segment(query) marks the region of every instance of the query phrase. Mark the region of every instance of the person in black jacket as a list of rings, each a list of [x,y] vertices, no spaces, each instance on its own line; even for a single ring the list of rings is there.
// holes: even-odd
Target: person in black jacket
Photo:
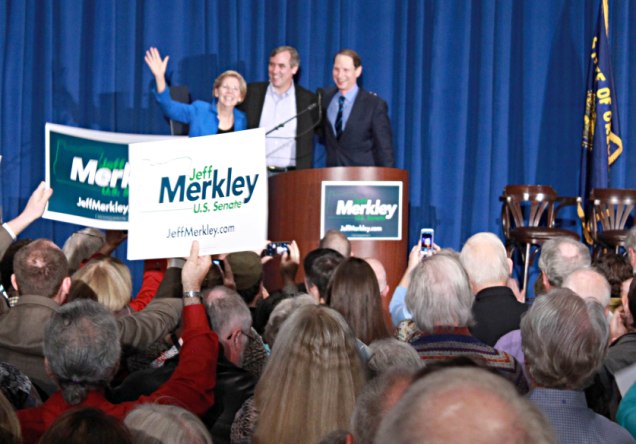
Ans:
[[[294,78],[300,67],[300,57],[297,50],[290,46],[279,46],[271,52],[268,68],[269,82],[250,83],[244,101],[238,108],[247,113],[248,128],[263,128],[269,131],[298,114],[297,119],[292,119],[281,128],[268,135],[266,143],[267,155],[267,164],[272,172],[281,172],[293,169],[311,168],[313,158],[313,129],[318,124],[320,117],[315,95],[294,82]]]

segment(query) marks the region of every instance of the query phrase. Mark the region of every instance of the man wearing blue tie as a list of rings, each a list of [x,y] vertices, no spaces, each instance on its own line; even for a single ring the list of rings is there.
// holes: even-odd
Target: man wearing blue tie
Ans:
[[[324,140],[327,152],[327,166],[375,166],[394,167],[394,157],[391,125],[389,121],[386,102],[376,95],[358,87],[357,80],[362,72],[361,57],[352,49],[343,49],[335,55],[332,75],[336,87],[325,92],[326,118],[324,122]]]

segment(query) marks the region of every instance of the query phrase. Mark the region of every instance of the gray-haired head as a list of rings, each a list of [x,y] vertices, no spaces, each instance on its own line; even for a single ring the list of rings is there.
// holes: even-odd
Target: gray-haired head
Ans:
[[[591,265],[591,257],[588,247],[581,243],[568,237],[559,237],[546,241],[542,246],[538,264],[540,269],[546,276],[550,285],[557,287],[562,286],[564,278],[577,269]]]
[[[411,282],[407,291],[406,301],[407,307],[413,315],[413,319],[418,328],[423,332],[432,332],[435,327],[462,327],[469,326],[472,322],[472,305],[474,301],[470,288],[467,274],[454,253],[447,253],[443,251],[430,257],[424,258],[413,271],[411,275]]]
[[[469,277],[471,283],[476,291],[488,287],[505,285],[510,271],[510,263],[504,246],[502,242],[494,233],[482,232],[472,236],[467,240],[462,249],[460,255],[460,260]]]
[[[628,249],[630,248],[636,251],[636,226],[632,226],[629,230],[627,235],[625,239],[625,248]]]
[[[224,338],[233,328],[238,327],[246,331],[250,330],[252,323],[252,319],[250,311],[245,302],[237,292],[221,285],[211,289],[205,296],[205,301],[209,318],[212,329],[218,334],[220,338]]]
[[[371,354],[367,362],[367,368],[371,377],[377,376],[394,367],[406,368],[416,370],[422,366],[422,362],[416,350],[409,344],[394,338],[385,338],[374,341],[368,346],[370,350]]]
[[[90,390],[105,387],[111,380],[118,366],[121,350],[118,325],[113,314],[105,307],[98,303],[90,300],[78,300],[61,307],[59,311],[52,316],[46,328],[43,349],[49,368],[62,391],[64,399],[71,405],[76,405],[83,401]]]
[[[600,366],[607,353],[609,334],[609,328],[602,305],[591,299],[583,299],[569,289],[561,288],[552,290],[536,300],[522,319],[521,324],[522,349],[525,355],[526,367],[531,377],[538,386],[559,389],[579,390],[584,387]]]
[[[565,279],[562,286],[571,290],[583,298],[591,298],[597,301],[602,307],[607,308],[609,305],[611,297],[611,287],[604,275],[592,267],[584,267],[576,270],[569,274]]]
[[[284,321],[289,318],[294,311],[298,308],[305,305],[317,305],[316,300],[311,296],[307,294],[302,294],[289,298],[285,299],[278,303],[271,313],[264,331],[263,338],[272,349],[277,335]]]
[[[351,420],[351,430],[355,443],[373,443],[377,431],[382,420],[389,410],[394,407],[414,379],[415,373],[413,369],[396,366],[367,383],[357,399],[356,404]]]
[[[132,433],[135,444],[166,444],[177,443],[200,444],[212,444],[212,439],[206,427],[196,415],[178,406],[149,403],[138,406],[127,415],[124,422]]]
[[[223,347],[223,353],[227,360],[238,366],[242,364],[244,353],[251,335],[252,318],[251,313],[244,299],[235,291],[222,286],[217,286],[212,289],[206,294],[204,299],[206,304],[211,327],[219,337],[219,341]]]
[[[502,442],[502,437],[508,442],[534,444],[551,444],[556,442],[549,423],[531,402],[518,394],[512,385],[500,377],[483,369],[464,367],[443,369],[430,374],[413,384],[380,424],[375,443],[409,444],[414,442],[429,444],[446,444],[452,442]],[[450,418],[462,418],[461,422],[448,419]]]

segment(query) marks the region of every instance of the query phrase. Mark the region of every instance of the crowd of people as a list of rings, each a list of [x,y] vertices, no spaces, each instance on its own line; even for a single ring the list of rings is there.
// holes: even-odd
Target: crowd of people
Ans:
[[[396,443],[499,442],[522,443],[631,443],[636,435],[635,340],[636,285],[632,279],[636,256],[636,227],[628,233],[625,257],[610,253],[594,258],[586,245],[566,237],[549,240],[542,246],[534,301],[529,305],[511,277],[513,268],[503,242],[493,233],[475,233],[458,252],[437,247],[432,255],[423,256],[418,244],[411,250],[407,268],[398,286],[391,292],[383,264],[375,258],[357,258],[354,245],[339,231],[328,231],[314,250],[302,255],[294,241],[280,258],[283,289],[268,292],[264,284],[267,257],[252,251],[200,257],[198,241],[193,241],[189,257],[146,261],[141,289],[133,298],[130,271],[111,254],[127,236],[121,232],[84,229],[73,234],[61,249],[48,239],[15,239],[42,214],[52,191],[42,183],[33,193],[22,213],[0,227],[0,267],[4,292],[0,307],[0,441],[10,443]],[[304,282],[295,279],[302,262]],[[390,297],[389,313],[383,309]]]

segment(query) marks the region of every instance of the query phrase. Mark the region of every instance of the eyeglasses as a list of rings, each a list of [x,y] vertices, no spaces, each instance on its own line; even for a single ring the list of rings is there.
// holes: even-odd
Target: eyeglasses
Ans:
[[[251,333],[251,331],[246,332],[242,330],[239,330],[239,332],[247,337],[249,341],[257,341],[256,337]],[[226,336],[228,337],[225,339],[229,341],[234,333],[233,331],[230,335]]]

